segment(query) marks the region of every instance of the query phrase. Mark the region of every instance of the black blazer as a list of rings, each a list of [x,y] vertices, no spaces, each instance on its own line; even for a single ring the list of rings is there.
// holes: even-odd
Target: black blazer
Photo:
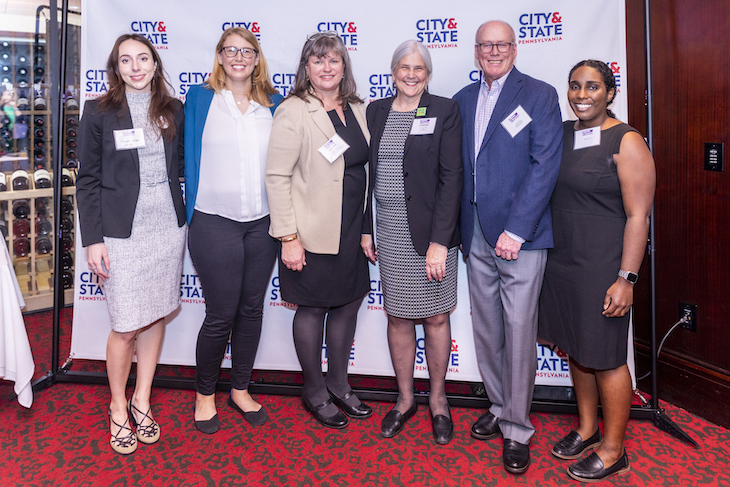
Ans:
[[[437,118],[433,135],[408,135],[405,145],[403,168],[404,186],[409,228],[414,247],[419,254],[425,255],[431,241],[451,248],[460,244],[459,215],[463,182],[462,145],[462,128],[458,104],[453,100],[425,93],[421,96],[419,107],[426,107],[426,114],[420,118]],[[372,234],[373,223],[372,210],[378,151],[388,114],[395,98],[376,100],[368,106],[366,115],[371,138],[369,165],[370,180],[366,214],[363,229],[363,234]]]
[[[84,247],[103,241],[103,236],[118,238],[128,238],[131,234],[133,220],[140,187],[139,159],[137,149],[115,150],[113,131],[133,128],[131,116],[126,100],[119,109],[111,108],[100,112],[99,107],[100,98],[86,102],[79,127],[78,145],[79,171],[76,183],[76,192],[82,242]],[[184,113],[182,103],[175,99],[175,112],[176,136],[171,142],[164,141],[169,186],[180,227],[185,223],[185,209],[179,180],[184,174]]]

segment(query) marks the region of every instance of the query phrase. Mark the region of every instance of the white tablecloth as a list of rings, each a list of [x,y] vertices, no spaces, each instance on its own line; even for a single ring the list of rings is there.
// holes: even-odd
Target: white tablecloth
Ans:
[[[18,403],[27,408],[31,407],[33,400],[31,381],[34,373],[35,367],[21,310],[25,305],[14,271],[7,247],[4,242],[0,242],[0,297],[0,378],[15,382],[14,390],[18,396]]]

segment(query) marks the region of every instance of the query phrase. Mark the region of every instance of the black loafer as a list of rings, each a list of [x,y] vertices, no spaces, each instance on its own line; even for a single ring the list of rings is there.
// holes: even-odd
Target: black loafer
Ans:
[[[394,408],[388,413],[387,413],[382,422],[381,429],[381,436],[385,438],[390,438],[395,436],[403,429],[405,422],[413,416],[414,416],[417,411],[417,403],[415,401],[413,405],[404,415]]]
[[[603,463],[599,456],[594,452],[585,458],[575,463],[568,468],[568,474],[575,480],[586,482],[596,482],[614,474],[626,474],[630,469],[628,458],[625,451],[623,455],[615,464],[608,468],[605,468]]]
[[[263,406],[257,411],[246,412],[241,409],[230,396],[228,399],[228,405],[235,410],[239,412],[248,423],[254,426],[259,426],[265,424],[268,418],[267,413]]]
[[[332,404],[332,400],[328,399],[322,403],[316,406],[312,406],[306,397],[302,395],[302,400],[307,410],[312,413],[316,420],[323,425],[335,429],[341,429],[346,427],[349,422],[346,416],[339,411],[331,416],[324,416],[320,411],[328,406]]]
[[[434,439],[438,444],[444,445],[449,443],[453,436],[453,423],[451,418],[442,415],[438,415],[432,418],[432,427]]]
[[[555,444],[551,452],[557,458],[569,460],[581,457],[586,451],[597,448],[601,444],[602,438],[600,432],[600,428],[588,440],[583,441],[581,436],[575,430],[571,431],[563,438]]]
[[[200,431],[206,434],[212,434],[216,432],[220,429],[220,425],[219,418],[217,412],[213,417],[208,420],[194,420],[195,427]]]
[[[520,474],[525,472],[528,468],[530,459],[529,446],[510,439],[505,439],[503,447],[503,460],[504,468],[509,472],[515,474]]]
[[[328,390],[329,394],[333,402],[337,406],[349,417],[359,419],[364,419],[369,417],[374,413],[371,407],[361,402],[358,406],[350,406],[345,402],[351,397],[355,395],[351,388],[342,398],[337,397],[333,392]]]
[[[475,438],[481,440],[487,440],[498,436],[501,432],[499,427],[498,420],[490,411],[481,416],[471,427],[471,435]]]

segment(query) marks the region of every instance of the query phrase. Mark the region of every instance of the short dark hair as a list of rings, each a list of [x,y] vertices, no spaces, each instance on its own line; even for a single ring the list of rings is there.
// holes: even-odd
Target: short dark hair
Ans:
[[[607,106],[613,102],[617,94],[616,85],[616,81],[612,71],[607,63],[597,60],[590,59],[581,61],[574,66],[571,70],[568,77],[568,81],[569,83],[574,71],[581,67],[585,66],[594,68],[600,73],[606,87],[607,92],[613,90],[613,95],[607,103]],[[607,108],[607,113],[610,118],[617,118],[611,110]]]

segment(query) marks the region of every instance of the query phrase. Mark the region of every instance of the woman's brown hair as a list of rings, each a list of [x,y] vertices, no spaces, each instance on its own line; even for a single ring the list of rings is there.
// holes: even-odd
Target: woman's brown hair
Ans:
[[[361,103],[362,99],[358,95],[347,48],[338,34],[327,32],[320,32],[309,37],[303,47],[293,86],[289,96],[296,96],[304,100],[309,96],[314,96],[314,91],[309,81],[305,68],[311,56],[321,58],[332,52],[340,56],[344,64],[343,78],[339,87],[339,99],[343,108],[349,103]]]
[[[172,87],[165,76],[161,60],[155,48],[147,38],[138,34],[124,34],[117,39],[107,61],[107,76],[109,84],[109,91],[102,97],[99,107],[101,111],[111,108],[119,108],[126,104],[125,84],[119,71],[119,49],[121,44],[128,40],[140,42],[148,48],[156,65],[151,85],[151,96],[148,116],[150,122],[166,141],[171,141],[176,135],[175,113],[176,109],[175,99],[169,94]]]

